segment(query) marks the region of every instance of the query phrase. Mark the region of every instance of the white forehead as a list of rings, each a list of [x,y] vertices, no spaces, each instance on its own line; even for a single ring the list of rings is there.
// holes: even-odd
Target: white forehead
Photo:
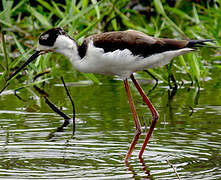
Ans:
[[[47,40],[49,36],[49,34],[44,34],[46,35],[42,35],[40,38],[43,40]]]

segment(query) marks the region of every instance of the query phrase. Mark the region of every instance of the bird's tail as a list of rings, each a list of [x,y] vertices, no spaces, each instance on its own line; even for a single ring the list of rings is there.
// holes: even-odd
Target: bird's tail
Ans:
[[[212,39],[206,39],[204,40],[189,40],[187,46],[188,47],[192,48],[197,47],[201,47],[207,45],[204,43],[209,42],[213,42],[216,40]]]

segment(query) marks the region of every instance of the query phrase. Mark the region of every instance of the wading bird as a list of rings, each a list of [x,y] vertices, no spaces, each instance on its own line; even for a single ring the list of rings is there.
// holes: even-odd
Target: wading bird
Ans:
[[[152,113],[152,122],[143,143],[139,156],[141,158],[147,144],[155,127],[159,117],[158,113],[138,83],[133,74],[135,72],[168,64],[172,58],[196,50],[193,48],[203,46],[205,42],[214,41],[212,40],[181,40],[158,38],[151,37],[141,32],[133,30],[110,32],[101,33],[90,36],[83,41],[82,45],[78,45],[76,41],[69,36],[62,28],[53,28],[41,34],[38,42],[36,51],[21,67],[10,76],[7,82],[22,70],[26,66],[40,55],[51,52],[61,53],[69,59],[74,67],[79,71],[85,73],[95,73],[107,75],[118,75],[123,79],[125,88],[128,98],[136,129],[134,137],[125,158],[126,163],[129,159],[141,133],[141,126],[136,111],[130,91],[128,83],[128,78],[130,77],[144,101]]]

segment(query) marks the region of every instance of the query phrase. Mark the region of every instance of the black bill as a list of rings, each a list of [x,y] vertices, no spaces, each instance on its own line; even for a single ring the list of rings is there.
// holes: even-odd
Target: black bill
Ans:
[[[5,88],[9,85],[8,81],[10,80],[15,76],[24,68],[30,63],[34,60],[40,55],[42,54],[42,51],[36,51],[23,65],[19,68],[6,80],[6,84],[5,85],[0,92],[0,94],[3,92]]]
[[[14,77],[16,75],[25,67],[34,60],[41,54],[41,51],[36,51],[24,64],[11,75],[7,80],[8,81]]]

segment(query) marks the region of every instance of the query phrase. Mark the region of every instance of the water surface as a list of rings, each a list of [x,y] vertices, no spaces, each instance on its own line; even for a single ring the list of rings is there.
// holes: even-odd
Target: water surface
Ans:
[[[157,88],[148,95],[159,112],[160,116],[158,123],[141,161],[137,157],[144,138],[144,132],[133,153],[128,165],[124,165],[124,158],[134,134],[134,125],[122,81],[117,80],[105,81],[99,85],[88,83],[77,82],[68,86],[76,107],[76,137],[72,139],[72,123],[62,132],[54,132],[63,123],[63,119],[49,108],[33,87],[22,89],[19,94],[20,99],[14,95],[13,91],[7,90],[0,97],[0,178],[46,178],[50,179],[55,178],[64,179],[69,178],[82,179],[177,179],[174,169],[168,164],[171,163],[182,179],[221,179],[221,158],[220,154],[221,144],[221,89],[220,82],[221,72],[215,69],[211,72],[209,80],[204,82],[200,91],[188,84],[178,89],[176,93],[171,99],[168,95],[168,88],[163,84],[159,84]],[[49,99],[69,115],[72,116],[72,107],[59,80],[55,82],[47,83],[44,90],[49,94]],[[151,119],[151,114],[131,83],[131,88],[138,114],[144,131],[144,124],[149,126]],[[142,87],[148,93],[154,84],[142,83]],[[72,78],[65,80],[71,82]]]

